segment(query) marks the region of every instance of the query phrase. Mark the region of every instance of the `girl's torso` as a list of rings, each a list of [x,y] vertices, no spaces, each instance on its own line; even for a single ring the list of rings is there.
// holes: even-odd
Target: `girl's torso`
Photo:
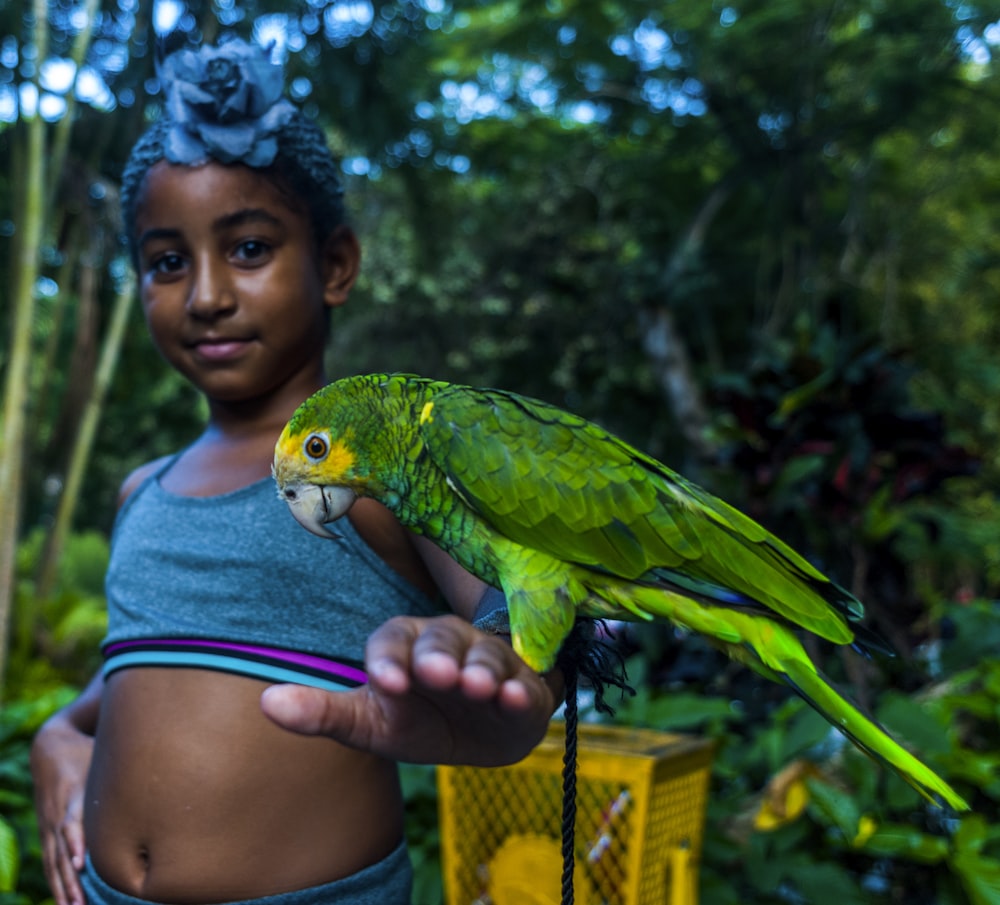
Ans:
[[[85,806],[85,832],[91,859],[98,873],[112,886],[131,895],[158,902],[221,902],[252,898],[317,885],[351,874],[389,854],[403,835],[401,801],[394,764],[341,747],[329,739],[296,736],[275,726],[260,712],[259,699],[266,682],[200,669],[140,668],[115,673],[106,684]]]
[[[85,807],[85,828],[90,856],[98,873],[111,885],[134,896],[162,902],[214,902],[249,898],[321,884],[352,873],[388,855],[402,837],[402,809],[395,765],[322,738],[298,736],[278,728],[262,715],[258,700],[267,683],[256,678],[193,668],[150,665],[117,670],[106,680]],[[401,528],[386,511],[366,500],[357,506],[340,542],[322,541],[299,528],[266,481],[211,496],[189,496],[183,467],[152,477],[129,497],[118,518],[108,575],[109,639],[161,637],[204,638],[291,648],[343,660],[361,660],[366,634],[398,612],[429,612],[428,579]]]

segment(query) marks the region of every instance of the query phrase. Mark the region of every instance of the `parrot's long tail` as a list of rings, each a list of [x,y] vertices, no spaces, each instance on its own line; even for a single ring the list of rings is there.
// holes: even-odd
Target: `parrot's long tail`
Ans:
[[[943,779],[894,740],[891,736],[844,698],[816,671],[812,664],[796,660],[785,665],[781,677],[811,705],[841,731],[858,747],[870,756],[894,769],[902,778],[932,803],[939,805],[943,802],[957,810],[969,810],[969,805]]]
[[[858,747],[876,760],[890,767],[932,803],[939,805],[943,802],[957,810],[969,810],[968,804],[948,784],[833,688],[816,669],[794,632],[787,626],[766,617],[713,606],[651,588],[631,589],[631,601],[624,590],[605,586],[603,596],[629,611],[633,615],[648,619],[657,614],[710,637],[731,656],[769,678],[786,683]]]

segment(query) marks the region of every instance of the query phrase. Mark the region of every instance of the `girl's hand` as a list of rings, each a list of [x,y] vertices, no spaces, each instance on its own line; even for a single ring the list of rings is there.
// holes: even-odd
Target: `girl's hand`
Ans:
[[[83,905],[85,900],[77,873],[84,867],[85,845],[83,827],[83,805],[86,781],[92,757],[94,739],[79,730],[61,713],[51,718],[36,735],[31,751],[31,767],[35,790],[35,803],[42,849],[44,870],[56,905]]]
[[[271,686],[261,697],[264,713],[285,729],[312,735],[326,735],[344,744],[398,761],[493,766],[516,762],[528,754],[543,737],[550,717],[560,700],[559,682],[534,673],[502,638],[482,633],[465,620],[451,615],[434,618],[397,617],[388,621],[370,637],[366,650],[367,685],[349,692],[332,692],[296,685]]]

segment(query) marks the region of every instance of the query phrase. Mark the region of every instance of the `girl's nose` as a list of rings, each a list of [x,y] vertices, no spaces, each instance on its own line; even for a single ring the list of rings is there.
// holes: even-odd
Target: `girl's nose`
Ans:
[[[187,310],[193,316],[199,318],[213,318],[230,312],[235,306],[235,297],[231,287],[221,272],[209,262],[199,262],[190,289],[187,302]]]

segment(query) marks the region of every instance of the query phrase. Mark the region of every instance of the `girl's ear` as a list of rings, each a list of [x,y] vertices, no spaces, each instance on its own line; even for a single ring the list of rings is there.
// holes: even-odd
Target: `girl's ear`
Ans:
[[[342,225],[336,228],[326,242],[322,255],[322,273],[325,304],[330,307],[337,307],[347,301],[349,294],[359,275],[361,256],[360,246],[356,236],[350,228]]]

